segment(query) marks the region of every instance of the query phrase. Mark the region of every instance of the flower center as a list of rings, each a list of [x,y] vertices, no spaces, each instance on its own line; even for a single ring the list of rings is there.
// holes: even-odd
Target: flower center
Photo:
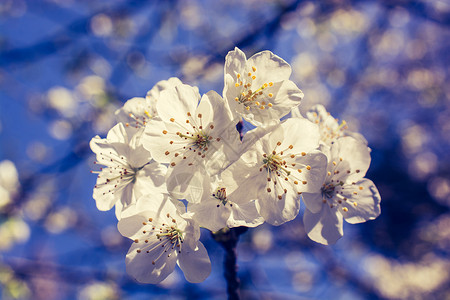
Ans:
[[[222,187],[218,187],[216,190],[216,192],[211,195],[216,199],[219,200],[219,204],[216,206],[219,207],[220,205],[221,202],[224,205],[226,205],[228,201],[227,199],[226,192],[226,188]],[[231,203],[230,206],[232,206]]]
[[[289,176],[291,172],[287,169],[287,165],[286,161],[281,159],[282,158],[278,155],[277,155],[275,151],[273,151],[272,154],[268,155],[264,153],[263,156],[264,157],[263,162],[264,163],[263,167],[267,169],[269,172],[273,172],[277,174],[277,175],[280,173],[284,173],[284,175]]]
[[[335,187],[332,182],[327,184],[324,184],[321,189],[321,191],[323,199],[332,199],[335,194]]]
[[[236,76],[236,80],[235,85],[237,87],[244,86],[239,96],[235,98],[235,101],[240,103],[244,105],[246,110],[249,110],[254,107],[263,110],[267,107],[269,108],[273,106],[269,99],[273,97],[273,93],[267,93],[266,89],[273,86],[273,82],[264,83],[255,90],[254,91],[251,89],[252,85],[257,78],[256,73],[256,69],[253,65],[252,69],[253,73],[249,72],[243,77],[239,72]]]
[[[344,132],[348,127],[346,122],[344,119],[339,125],[338,119],[334,119],[331,123],[327,118],[332,118],[329,113],[325,118],[320,114],[315,113],[314,111],[313,116],[313,121],[318,125],[321,132],[321,139],[325,142],[331,141],[342,136]]]
[[[155,251],[161,251],[160,255],[152,262],[153,266],[159,258],[166,253],[167,253],[168,258],[176,248],[178,253],[181,253],[181,246],[183,242],[183,231],[177,227],[177,220],[173,218],[168,212],[167,215],[168,220],[167,223],[159,223],[164,220],[158,219],[154,221],[153,218],[148,218],[148,223],[147,221],[143,222],[143,234],[148,234],[148,238],[144,240],[135,239],[134,242],[137,243],[141,243],[142,247],[137,249],[137,253],[142,253],[145,249],[147,254]],[[152,244],[150,241],[150,237],[155,236],[160,241]],[[155,235],[152,233],[156,233]]]
[[[151,114],[146,110],[144,110],[143,115],[139,116],[135,116],[133,113],[129,113],[128,116],[132,121],[130,124],[129,122],[125,123],[126,128],[127,127],[131,126],[137,128],[145,127],[149,120],[153,119],[152,118]]]

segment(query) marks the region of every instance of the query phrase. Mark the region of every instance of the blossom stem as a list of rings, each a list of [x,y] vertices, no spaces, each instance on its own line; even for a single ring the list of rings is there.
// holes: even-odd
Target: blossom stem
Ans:
[[[226,280],[227,284],[227,292],[229,300],[236,300],[240,299],[239,292],[239,288],[240,282],[237,275],[237,260],[236,247],[239,240],[239,236],[247,231],[249,229],[246,227],[238,227],[230,229],[226,228],[212,234],[214,239],[223,247],[225,251],[224,264],[224,276]]]

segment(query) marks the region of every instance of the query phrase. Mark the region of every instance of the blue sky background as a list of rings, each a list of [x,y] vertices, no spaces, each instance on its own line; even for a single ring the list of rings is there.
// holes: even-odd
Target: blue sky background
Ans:
[[[362,132],[372,149],[372,163],[367,176],[378,186],[382,199],[382,214],[378,219],[359,225],[345,225],[344,236],[335,246],[320,246],[306,237],[300,217],[280,227],[264,225],[243,234],[237,250],[243,299],[444,299],[450,295],[450,213],[450,102],[449,98],[450,6],[446,1],[236,1],[206,1],[196,0],[146,1],[2,0],[0,7],[0,161],[9,160],[18,168],[20,186],[10,190],[10,202],[0,209],[0,271],[1,299],[223,299],[226,293],[222,270],[223,251],[205,230],[201,236],[213,263],[212,275],[202,284],[188,284],[179,270],[160,285],[140,285],[126,274],[124,258],[130,243],[117,232],[114,212],[98,212],[91,194],[96,178],[91,172],[94,158],[87,145],[94,135],[104,136],[114,123],[114,111],[131,97],[144,97],[156,82],[176,76],[191,85],[197,85],[203,94],[212,89],[221,94],[223,87],[223,66],[225,54],[237,46],[249,56],[263,50],[271,50],[291,64],[293,72],[291,78],[306,94],[301,106],[303,113],[316,103],[324,104],[334,117],[346,120],[351,130]],[[10,170],[0,177],[15,178]]]

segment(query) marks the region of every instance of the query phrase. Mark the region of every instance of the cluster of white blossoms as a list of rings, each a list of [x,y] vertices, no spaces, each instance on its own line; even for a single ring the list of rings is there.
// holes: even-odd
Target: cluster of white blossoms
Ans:
[[[310,239],[323,244],[333,244],[343,235],[343,219],[350,223],[357,223],[376,218],[380,212],[380,196],[374,184],[364,177],[370,162],[370,151],[365,140],[361,135],[349,132],[344,122],[340,124],[321,106],[314,107],[304,119],[297,110],[304,93],[289,79],[291,72],[290,65],[270,51],[259,52],[248,59],[242,51],[236,48],[225,57],[225,84],[222,96],[212,90],[201,97],[197,88],[184,84],[176,77],[160,82],[148,92],[146,98],[131,98],[116,113],[118,123],[109,132],[106,138],[95,137],[89,142],[100,166],[93,195],[99,210],[115,209],[120,233],[134,241],[126,257],[127,272],[142,283],[158,283],[167,277],[178,264],[189,282],[201,282],[210,274],[211,264],[206,249],[199,240],[201,226],[212,231],[240,226],[255,227],[265,222],[277,226],[294,219],[299,213],[301,199],[305,203],[304,224]],[[256,127],[241,138],[236,126],[243,118]],[[292,111],[292,118],[279,121]]]

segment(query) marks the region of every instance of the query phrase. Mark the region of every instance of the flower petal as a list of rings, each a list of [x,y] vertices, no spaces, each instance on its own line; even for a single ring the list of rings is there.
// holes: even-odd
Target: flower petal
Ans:
[[[208,229],[212,231],[217,231],[227,226],[227,222],[231,214],[231,210],[229,205],[224,205],[218,200],[211,200],[195,204],[188,204],[188,210],[194,213],[193,214],[192,218],[199,223],[200,226]]]
[[[247,66],[250,68],[255,67],[257,76],[257,82],[262,84],[267,82],[276,82],[289,79],[291,72],[291,67],[285,60],[269,51],[266,50],[255,54],[248,59]]]
[[[264,223],[264,219],[260,215],[256,207],[256,201],[250,201],[250,202],[238,204],[239,203],[232,203],[231,215],[229,217],[227,222],[227,226],[231,228],[232,227],[246,226],[247,227],[255,227],[263,223]]]
[[[342,213],[344,217],[347,222],[353,224],[360,223],[377,218],[380,213],[380,205],[381,199],[378,191],[376,187],[372,181],[368,179],[362,179],[354,185],[357,191],[357,195],[354,195],[341,205],[349,210]]]
[[[279,183],[278,185],[271,185],[271,192],[267,192],[265,188],[261,189],[258,196],[258,200],[256,203],[256,207],[259,213],[267,223],[277,226],[294,219],[298,215],[300,207],[300,202],[299,195],[289,186],[286,187],[286,191],[285,193]],[[278,198],[279,195],[281,199]],[[282,181],[279,181],[280,184]]]
[[[155,284],[160,282],[165,279],[168,275],[174,271],[175,266],[177,259],[177,252],[173,250],[164,251],[170,248],[160,246],[161,242],[155,237],[148,239],[149,243],[145,244],[146,248],[142,249],[143,244],[133,243],[128,252],[126,259],[126,267],[127,273],[137,280],[138,282]],[[150,249],[148,253],[146,249]]]
[[[192,283],[198,283],[204,281],[208,277],[211,272],[211,264],[210,259],[206,250],[202,243],[198,241],[198,247],[195,251],[189,250],[185,251],[182,246],[181,252],[178,257],[178,264],[185,276],[186,280]]]
[[[337,208],[335,205],[332,209],[327,205],[323,205],[321,211],[317,213],[313,213],[306,209],[304,215],[303,220],[305,228],[309,238],[316,242],[326,245],[333,244],[339,239],[343,236],[343,218],[341,213],[337,212]]]
[[[196,111],[200,98],[197,88],[184,84],[178,85],[171,89],[165,90],[160,94],[160,98],[157,103],[157,107],[158,115],[162,120],[169,123],[171,118],[174,118],[176,122],[181,124],[185,122],[189,118],[187,114],[189,111],[192,115]]]
[[[313,213],[317,213],[322,209],[323,203],[323,197],[321,192],[320,191],[316,193],[307,193],[309,192],[302,193],[302,198],[305,205],[308,210]]]

